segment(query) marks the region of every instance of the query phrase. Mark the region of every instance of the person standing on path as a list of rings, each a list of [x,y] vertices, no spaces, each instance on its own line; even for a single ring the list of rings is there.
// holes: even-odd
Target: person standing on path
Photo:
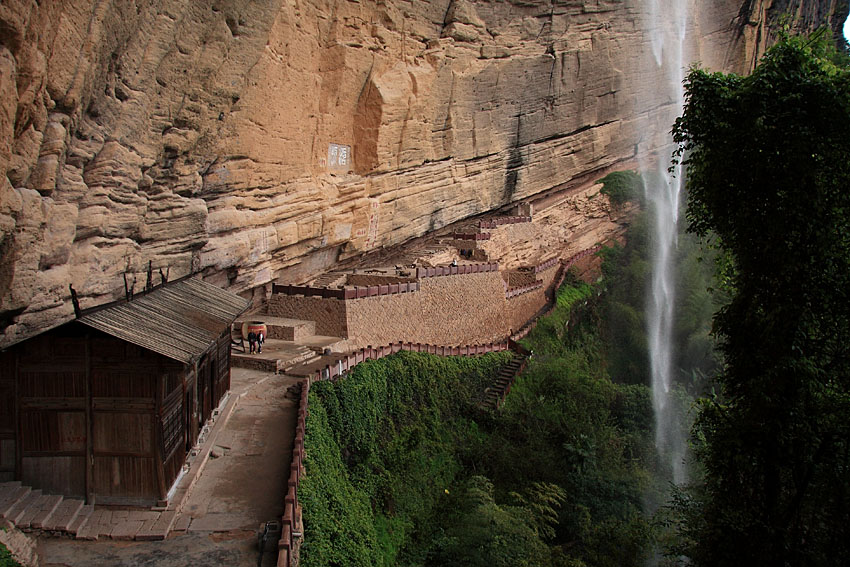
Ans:
[[[253,354],[255,350],[257,340],[257,336],[255,332],[251,330],[248,334],[249,348],[249,354]]]
[[[260,353],[262,352],[262,346],[264,342],[265,337],[263,331],[260,331],[257,335],[257,352]]]

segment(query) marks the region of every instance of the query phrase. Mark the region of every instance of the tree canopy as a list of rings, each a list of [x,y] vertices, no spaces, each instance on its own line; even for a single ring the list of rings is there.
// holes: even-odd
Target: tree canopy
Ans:
[[[726,366],[717,379],[717,396],[702,403],[694,433],[699,457],[705,468],[705,483],[698,494],[692,494],[682,534],[686,537],[682,552],[698,565],[830,565],[850,553],[850,274],[850,71],[822,38],[787,37],[768,50],[753,73],[746,77],[692,70],[686,79],[686,108],[673,129],[680,157],[688,167],[688,229],[702,236],[715,235],[726,252],[731,299],[714,320]]]

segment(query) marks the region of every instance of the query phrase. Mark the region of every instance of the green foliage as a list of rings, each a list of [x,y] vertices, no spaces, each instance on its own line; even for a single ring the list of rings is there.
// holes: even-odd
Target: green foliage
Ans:
[[[692,70],[687,79],[687,107],[673,130],[689,169],[688,218],[691,230],[702,236],[714,232],[726,251],[724,276],[732,299],[715,319],[726,366],[716,381],[719,395],[702,403],[695,434],[706,473],[704,488],[679,500],[682,539],[676,553],[686,553],[696,565],[827,565],[850,553],[850,304],[850,213],[850,69],[839,61],[823,39],[785,38],[767,52],[749,78]]]
[[[537,355],[546,356],[560,356],[569,345],[570,322],[581,318],[580,311],[585,308],[594,293],[594,289],[591,285],[577,280],[572,273],[568,273],[563,284],[555,293],[556,307],[549,316],[540,319],[528,337],[522,340],[523,347],[534,348]]]
[[[495,499],[493,485],[486,477],[472,476],[459,486],[458,495],[447,499],[446,509],[451,511],[447,518],[445,533],[434,544],[428,564],[479,567],[550,566],[551,551],[540,538],[536,515],[541,508],[546,510],[544,514],[554,515],[552,504],[556,506],[565,499],[562,490],[550,487],[541,490],[543,494],[535,493],[516,505],[498,505]]]
[[[301,551],[304,565],[396,565],[403,550],[414,555],[424,551],[417,549],[416,534],[425,534],[435,506],[460,469],[456,454],[468,425],[466,418],[484,387],[510,355],[498,353],[476,357],[436,357],[423,354],[402,352],[391,357],[358,365],[347,377],[335,383],[319,382],[312,386],[306,436],[306,476],[301,485],[299,496],[303,505],[306,539]]]
[[[14,558],[11,553],[8,549],[4,544],[0,543],[0,567],[20,567],[20,565]]]
[[[642,197],[644,189],[643,179],[636,171],[617,171],[610,173],[598,181],[603,184],[602,193],[608,196],[612,203],[620,205],[628,201],[633,201],[638,200]]]
[[[654,459],[651,400],[647,386],[615,384],[608,378],[606,352],[610,350],[599,335],[597,314],[592,310],[581,313],[582,324],[574,323],[558,343],[550,333],[532,333],[525,344],[536,353],[527,370],[514,386],[498,418],[492,425],[487,461],[478,464],[479,470],[492,479],[498,491],[529,485],[529,481],[560,487],[569,496],[558,512],[558,523],[553,525],[553,541],[561,550],[552,557],[552,564],[575,565],[642,565],[649,548],[650,526],[643,514],[643,494],[650,485],[649,470]],[[571,309],[558,306],[552,315],[539,323],[536,330],[546,329],[550,319],[564,321]]]
[[[570,281],[557,293],[560,299],[552,315],[541,321],[526,343],[536,352],[527,371],[518,380],[500,413],[482,413],[474,406],[508,355],[448,359],[408,352],[358,366],[349,376],[336,383],[316,383],[311,392],[306,444],[307,475],[301,486],[306,536],[301,555],[305,566],[343,565],[512,565],[580,567],[594,565],[642,565],[648,553],[651,528],[642,511],[642,495],[650,482],[648,469],[653,459],[650,392],[644,385],[616,385],[609,380],[594,307],[592,286]]]

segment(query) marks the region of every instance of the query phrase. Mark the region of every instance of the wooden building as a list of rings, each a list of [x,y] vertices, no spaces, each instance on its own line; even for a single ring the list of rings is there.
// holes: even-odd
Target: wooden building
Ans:
[[[249,301],[198,279],[183,279],[154,289],[136,298],[83,312],[80,317],[0,351],[0,480],[16,479],[47,492],[83,498],[90,504],[154,505],[164,501],[202,427],[230,388],[230,326],[246,308]]]

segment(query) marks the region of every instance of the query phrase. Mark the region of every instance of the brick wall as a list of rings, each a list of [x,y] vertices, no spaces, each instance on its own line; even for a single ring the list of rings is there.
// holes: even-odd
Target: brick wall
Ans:
[[[316,334],[344,338],[348,337],[348,330],[346,322],[345,304],[343,300],[311,296],[275,294],[268,300],[268,314],[273,316],[314,321],[316,325],[315,330]]]
[[[553,265],[555,266],[533,275],[538,279],[544,280],[541,288],[519,295],[507,300],[505,310],[506,308],[505,317],[510,329],[516,332],[541,310],[547,304],[546,291],[554,283],[554,279],[558,271],[558,265]]]
[[[537,273],[530,271],[512,271],[507,273],[507,282],[509,288],[519,287],[534,284],[538,277]]]
[[[350,340],[347,347],[354,348],[369,345],[380,345],[400,341],[452,345],[477,344],[504,339],[510,329],[505,313],[506,304],[503,281],[498,271],[491,272],[424,278],[420,280],[420,290],[416,293],[382,296],[347,301],[347,324]]]

